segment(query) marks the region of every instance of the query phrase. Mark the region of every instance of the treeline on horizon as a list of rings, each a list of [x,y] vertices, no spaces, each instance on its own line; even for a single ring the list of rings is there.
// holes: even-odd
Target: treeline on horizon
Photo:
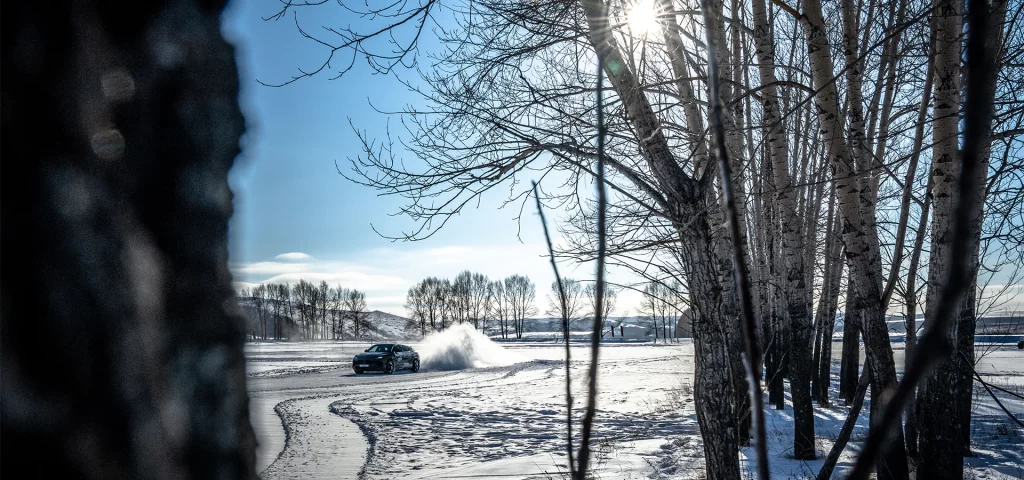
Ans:
[[[469,324],[488,335],[521,339],[530,328],[525,321],[543,313],[558,322],[558,330],[567,340],[568,332],[595,318],[596,287],[594,283],[567,278],[562,279],[567,302],[558,302],[558,285],[553,281],[546,299],[548,306],[543,312],[536,307],[537,291],[535,283],[526,275],[516,274],[493,280],[481,273],[465,270],[452,279],[429,276],[408,289],[405,305],[408,316],[404,330],[418,332],[421,337],[433,332],[442,331],[454,325]],[[332,287],[324,280],[318,284],[302,279],[296,284],[267,283],[240,289],[239,298],[245,311],[247,340],[337,340],[369,338],[378,328],[368,310],[365,292],[339,285]],[[679,320],[686,310],[686,300],[677,294],[679,286],[652,281],[642,287],[643,298],[636,314],[649,322],[638,322],[655,341],[691,335],[692,331],[688,324],[679,329]],[[606,328],[602,330],[602,337],[617,337],[616,329],[623,321],[608,320],[615,315],[619,289],[606,286],[604,308],[600,317]],[[620,316],[628,317],[628,310]]]
[[[452,279],[433,277],[426,277],[408,290],[405,307],[409,315],[408,329],[417,331],[423,336],[432,331],[440,331],[456,324],[471,324],[477,330],[506,339],[511,338],[521,339],[526,332],[531,330],[524,321],[540,313],[535,304],[537,296],[536,286],[528,276],[516,274],[493,280],[481,273],[465,270]],[[597,284],[563,277],[562,283],[566,299],[559,302],[558,283],[552,282],[547,298],[548,307],[543,313],[556,320],[564,340],[568,341],[568,332],[598,317],[596,312]],[[676,338],[678,320],[686,310],[684,297],[676,294],[679,286],[652,281],[646,284],[642,291],[644,295],[637,314],[651,320],[644,325],[646,335],[654,335],[654,340]],[[601,337],[615,337],[618,323],[608,321],[615,311],[619,290],[606,285],[600,321],[604,324]]]
[[[353,338],[361,338],[372,331],[366,305],[366,296],[364,292],[339,285],[331,288],[325,280],[317,284],[302,279],[294,285],[269,283],[239,290],[239,296],[243,306],[252,309],[246,316],[246,331],[248,339],[333,340],[343,339],[347,328]]]

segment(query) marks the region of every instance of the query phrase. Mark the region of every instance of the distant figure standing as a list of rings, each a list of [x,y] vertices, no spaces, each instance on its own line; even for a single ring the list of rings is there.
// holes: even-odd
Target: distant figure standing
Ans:
[[[620,337],[624,337],[624,327],[621,323],[619,327],[620,329]]]

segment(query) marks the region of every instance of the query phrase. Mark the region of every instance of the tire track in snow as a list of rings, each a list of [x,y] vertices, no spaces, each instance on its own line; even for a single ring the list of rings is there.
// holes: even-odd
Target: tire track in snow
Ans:
[[[382,392],[349,396],[332,404],[332,410],[356,423],[374,442],[363,471],[364,477],[391,478],[399,474],[428,478],[453,474],[470,465],[502,467],[508,459],[521,461],[539,454],[546,459],[537,473],[558,471],[564,439],[564,404],[560,394],[550,398],[530,398],[530,391],[561,391],[547,383],[559,385],[565,380],[552,374],[549,361],[535,361],[504,368],[466,371],[469,381],[433,384],[416,388],[395,388]],[[599,415],[599,437],[617,442],[691,434],[697,431],[696,422],[681,415],[669,415],[656,419],[643,414],[602,411]],[[660,449],[648,456],[652,461],[659,460],[667,453]],[[421,400],[417,406],[410,396],[419,396]],[[574,410],[574,417],[581,413]]]
[[[280,454],[259,463],[271,466],[263,472],[263,478],[439,478],[444,475],[487,477],[509,472],[539,478],[557,477],[564,455],[564,360],[545,358],[507,366],[455,371],[389,375],[346,375],[342,372],[289,374],[276,378],[249,378],[250,394],[268,404],[280,404],[280,417],[264,423],[290,435]],[[604,359],[602,367],[603,390],[607,389],[599,416],[601,441],[608,441],[610,456],[601,471],[604,478],[624,478],[612,470],[649,476],[649,467],[668,473],[669,452],[691,447],[665,443],[664,438],[695,436],[696,424],[684,415],[669,418],[663,413],[651,418],[643,398],[660,398],[668,384],[659,377],[676,378],[682,369],[673,363],[662,366],[647,352],[639,359],[630,354]],[[586,358],[580,356],[572,363],[574,389],[578,388]],[[354,444],[364,449],[353,454],[333,450],[335,444]],[[637,370],[654,373],[660,378],[638,383]],[[337,430],[346,428],[355,438],[347,441]],[[255,408],[273,412],[272,406]]]
[[[278,403],[275,410],[284,421],[286,435],[284,449],[274,462],[262,472],[261,478],[268,479],[358,478],[367,454],[368,444],[359,428],[352,422],[332,413],[329,406],[338,396],[333,395],[324,397],[295,398]]]
[[[284,421],[275,410],[276,405],[288,399],[279,395],[266,396],[262,395],[257,396],[251,394],[249,408],[250,420],[255,432],[258,442],[256,456],[256,472],[261,473],[277,459],[285,447],[285,428]]]
[[[269,381],[257,382],[265,388],[250,389],[250,416],[258,441],[256,471],[261,474],[280,457],[286,447],[287,429],[287,420],[276,411],[277,405],[288,400],[303,398],[314,398],[316,393],[337,395],[343,389],[359,385],[371,386],[393,384],[398,380],[393,377],[381,377],[392,379],[378,382],[371,381],[353,382],[327,386],[322,385],[325,375],[319,374],[321,386],[312,387],[306,386],[295,388],[290,384],[307,382],[296,381],[296,377],[283,376]],[[415,383],[428,384],[459,372],[450,372],[434,375],[428,378],[418,379]],[[360,377],[361,380],[369,377]]]

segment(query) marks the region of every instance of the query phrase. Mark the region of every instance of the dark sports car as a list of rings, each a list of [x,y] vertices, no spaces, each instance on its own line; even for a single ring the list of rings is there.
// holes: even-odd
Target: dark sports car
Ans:
[[[418,372],[420,365],[419,355],[410,346],[395,344],[375,344],[353,358],[352,367],[355,374],[361,374],[367,371],[381,371],[386,374],[391,374],[400,369],[408,369],[414,372]]]

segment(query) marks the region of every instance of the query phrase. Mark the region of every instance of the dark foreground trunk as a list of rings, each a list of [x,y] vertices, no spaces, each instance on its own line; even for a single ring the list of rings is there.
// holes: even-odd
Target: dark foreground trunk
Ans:
[[[17,176],[5,167],[2,204],[2,344],[2,477],[65,478],[108,479],[254,478],[255,440],[248,418],[242,346],[243,330],[227,268],[227,229],[232,207],[227,175],[236,155],[244,123],[237,103],[238,85],[233,49],[220,37],[221,2],[17,2],[4,5],[3,38],[2,132],[4,167],[18,166]]]
[[[769,359],[767,363],[766,382],[768,386],[769,396],[769,402],[774,406],[776,410],[783,410],[785,407],[783,374],[781,365],[783,362],[781,343],[779,336],[779,328],[780,318],[774,311],[769,318],[773,326],[773,331],[768,351]]]
[[[816,458],[814,435],[814,417],[810,387],[810,380],[813,369],[811,359],[811,327],[806,310],[806,303],[799,301],[789,303],[790,311],[799,310],[806,320],[801,322],[792,321],[792,335],[794,344],[791,350],[790,365],[790,382],[792,398],[794,409],[794,458],[801,460],[807,460]]]
[[[687,275],[696,284],[691,293],[694,325],[695,369],[694,393],[699,425],[703,440],[707,478],[724,479],[740,479],[738,453],[740,441],[735,421],[736,407],[732,401],[734,393],[732,385],[729,344],[722,332],[726,318],[721,309],[721,291],[717,286],[717,276],[714,263],[707,261],[712,255],[712,238],[705,214],[695,212],[691,218],[697,219],[691,228],[680,231]]]
[[[860,358],[860,310],[858,306],[852,280],[850,279],[848,285],[846,297],[846,306],[844,314],[844,326],[840,374],[839,397],[849,404],[853,401],[856,391]]]

